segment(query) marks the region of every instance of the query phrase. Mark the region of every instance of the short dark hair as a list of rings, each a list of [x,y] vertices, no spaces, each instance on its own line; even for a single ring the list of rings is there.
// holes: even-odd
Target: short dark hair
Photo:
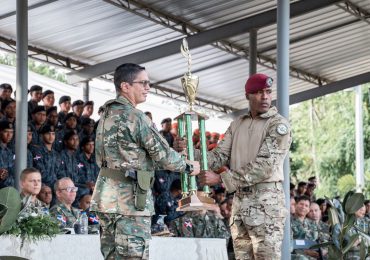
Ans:
[[[308,178],[308,181],[312,181],[312,180],[316,179],[316,176],[312,176]]]
[[[370,203],[370,200],[365,200],[364,203],[365,206],[367,204]]]
[[[298,187],[306,186],[308,184],[305,182],[299,182],[298,185]]]
[[[138,73],[145,70],[145,67],[143,67],[139,65],[131,63],[126,63],[117,67],[114,74],[114,83],[116,90],[117,93],[121,92],[120,91],[120,86],[122,82],[127,82],[131,84],[135,79]]]
[[[23,181],[27,175],[31,174],[32,173],[39,173],[41,175],[40,171],[38,169],[31,167],[30,168],[26,168],[22,171],[20,175],[20,179]]]
[[[306,201],[309,201],[311,205],[311,201],[309,197],[305,195],[301,195],[303,196],[298,196],[300,197],[296,198],[296,203],[300,202],[298,201],[304,201],[302,200]]]

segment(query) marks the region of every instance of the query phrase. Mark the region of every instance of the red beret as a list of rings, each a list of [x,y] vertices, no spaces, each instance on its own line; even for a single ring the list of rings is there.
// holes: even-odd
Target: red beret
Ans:
[[[246,93],[248,94],[252,94],[256,93],[260,90],[265,89],[263,88],[268,88],[272,87],[272,85],[273,79],[264,74],[257,73],[250,76],[246,83],[245,88]]]

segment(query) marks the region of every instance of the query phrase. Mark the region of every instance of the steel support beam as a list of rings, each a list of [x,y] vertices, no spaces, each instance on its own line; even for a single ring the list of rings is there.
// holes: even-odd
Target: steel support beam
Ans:
[[[336,4],[338,7],[349,13],[354,16],[360,20],[365,22],[368,24],[370,24],[370,12],[358,6],[350,1],[346,0],[348,1],[343,1],[343,3],[340,3]]]
[[[174,54],[179,53],[179,47],[183,39],[179,39],[168,43],[114,59],[97,64],[69,74],[69,82],[74,83],[106,74],[111,73],[119,65],[126,62],[131,62],[140,64]],[[254,28],[258,28],[270,25],[276,23],[276,8],[247,18],[211,29],[192,35],[187,38],[190,48],[197,48],[217,41],[244,33]],[[332,5],[340,1],[341,0],[325,0],[317,1],[303,0],[291,4],[291,17],[297,16]],[[273,61],[271,58],[269,62]]]
[[[28,46],[28,57],[38,61],[43,62],[72,71],[78,68],[81,68],[87,66],[87,64],[80,61],[76,60],[53,53],[49,51],[38,48],[32,46]],[[180,78],[182,74],[175,77],[159,81],[152,84],[150,92],[159,96],[168,97],[182,101],[185,101],[185,97],[183,93],[164,87],[162,84],[171,80]],[[197,98],[196,101],[198,106],[200,106],[224,113],[230,113],[237,110],[236,108],[219,103],[200,98]],[[6,47],[0,48],[5,51],[11,53],[15,53],[16,49],[16,42],[13,40],[5,38],[0,36],[0,43],[4,43]],[[103,81],[104,80],[111,82],[113,78],[110,74],[105,75],[100,77]],[[232,58],[232,59],[224,61],[223,64],[231,62],[238,60],[238,58]],[[205,67],[193,71],[194,73],[199,72],[206,69],[211,67]],[[213,65],[214,66],[218,66],[222,63]]]
[[[103,0],[106,2],[151,21],[186,35],[192,35],[198,33],[203,32],[205,28],[203,28],[182,20],[178,17],[168,13],[164,13],[163,11],[158,11],[146,3],[139,0]],[[220,40],[210,44],[214,47],[240,58],[248,60],[249,56],[248,50],[245,46],[236,44],[226,40]],[[308,82],[317,85],[325,84],[330,82],[330,80],[309,73],[294,67],[290,67],[291,76]],[[257,54],[257,63],[264,67],[276,70],[276,60],[270,58],[261,54]]]
[[[354,86],[365,84],[370,82],[370,71],[365,73],[348,78],[334,82],[318,87],[314,88],[294,94],[290,95],[289,102],[290,105],[296,104],[308,100],[323,96],[340,91],[346,89],[351,88]],[[248,109],[242,109],[233,112],[233,113],[224,116],[222,117],[227,117],[234,118],[244,114],[248,112]],[[272,104],[276,105],[276,100],[274,100]]]
[[[40,2],[35,4],[28,7],[28,11],[30,10],[35,9],[39,7],[44,6],[51,3],[58,1],[59,0],[45,0],[47,1]],[[0,16],[0,20],[5,19],[9,17],[13,17],[12,16],[16,15],[16,11],[11,11],[13,12],[9,12]]]
[[[14,176],[15,180],[15,186],[19,191],[20,187],[19,183],[21,171],[27,167],[27,131],[28,109],[27,103],[28,85],[28,53],[27,49],[28,45],[28,0],[17,0],[16,5],[17,14],[16,18],[17,38],[18,43],[16,52],[17,56],[16,76],[16,117],[17,121],[15,135],[15,172]]]
[[[257,30],[255,29],[251,29],[249,33],[249,77],[257,72]]]
[[[290,9],[289,0],[278,0],[277,3],[277,75],[277,100],[278,110],[280,114],[289,120],[289,47]],[[285,196],[285,206],[290,213],[290,175],[289,152],[284,161],[283,170],[284,177],[283,184]],[[284,229],[284,233],[281,254],[281,259],[284,260],[290,259],[290,229],[291,231],[290,222],[290,214],[287,214]]]

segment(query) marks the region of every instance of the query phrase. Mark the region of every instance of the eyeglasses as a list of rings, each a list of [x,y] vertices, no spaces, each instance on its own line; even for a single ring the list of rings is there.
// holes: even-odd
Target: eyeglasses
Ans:
[[[136,83],[141,84],[143,87],[148,86],[150,87],[150,81],[148,80],[144,80],[140,81],[134,81],[130,84]]]
[[[78,191],[78,187],[67,187],[59,190],[66,190],[68,192],[77,192]]]

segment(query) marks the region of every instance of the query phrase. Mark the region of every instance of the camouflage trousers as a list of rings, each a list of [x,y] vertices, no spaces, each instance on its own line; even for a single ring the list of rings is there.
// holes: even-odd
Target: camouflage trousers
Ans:
[[[151,221],[149,216],[126,216],[118,214],[96,212],[96,213],[100,220],[101,232],[101,251],[105,259],[113,260],[124,259],[148,259],[149,255],[149,241],[151,237],[151,231],[150,227]]]
[[[243,190],[238,190],[234,196],[233,207],[233,212],[230,225],[234,248],[235,256],[236,260],[245,260],[250,259],[257,260],[267,259],[276,260],[280,260],[281,256],[281,248],[284,231],[284,225],[287,212],[285,205],[283,189],[281,183],[277,183],[273,186],[263,187],[265,186],[255,185]]]

